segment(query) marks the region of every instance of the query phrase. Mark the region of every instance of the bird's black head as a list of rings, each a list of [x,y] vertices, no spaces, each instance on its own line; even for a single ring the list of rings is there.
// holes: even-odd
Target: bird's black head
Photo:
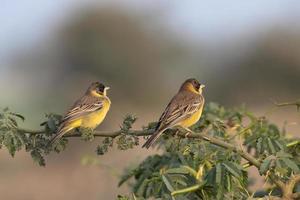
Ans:
[[[189,90],[195,92],[200,92],[200,93],[202,92],[202,88],[206,86],[205,85],[201,84],[200,83],[197,79],[193,78],[189,78],[191,79],[188,79],[182,84],[181,89]]]
[[[93,82],[90,86],[88,90],[89,93],[101,95],[106,95],[106,90],[110,89],[108,88],[110,87],[107,87],[103,84],[99,82]]]
[[[198,80],[197,80],[193,78],[186,80],[186,82],[192,84],[193,87],[198,91],[199,90],[201,85]]]

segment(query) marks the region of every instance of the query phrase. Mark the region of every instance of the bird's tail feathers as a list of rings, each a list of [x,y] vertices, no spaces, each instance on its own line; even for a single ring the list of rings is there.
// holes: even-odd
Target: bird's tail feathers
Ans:
[[[158,130],[152,134],[150,138],[143,144],[142,148],[148,148],[146,149],[150,148],[161,135],[164,131],[165,129],[161,130]]]
[[[51,140],[49,143],[49,145],[53,146],[52,145],[57,141],[66,133],[72,130],[73,128],[74,127],[70,127],[64,126],[60,128],[59,129],[56,134]]]

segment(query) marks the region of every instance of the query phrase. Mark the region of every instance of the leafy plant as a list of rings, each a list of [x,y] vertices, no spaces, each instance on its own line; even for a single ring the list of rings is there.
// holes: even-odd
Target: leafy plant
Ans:
[[[300,198],[300,139],[287,137],[285,129],[281,129],[264,117],[257,117],[243,107],[231,109],[227,109],[215,103],[208,103],[206,107],[200,121],[190,129],[194,132],[188,134],[182,130],[178,129],[167,130],[157,143],[157,147],[161,153],[147,157],[143,162],[133,168],[126,169],[118,185],[131,184],[132,192],[128,197],[120,195],[116,198],[120,200],[139,199],[174,199],[178,200],[197,199],[248,199],[272,195],[281,197],[285,199],[295,199]],[[47,120],[42,123],[44,130],[27,130],[19,127],[18,121],[26,120],[22,115],[4,109],[0,115],[0,146],[6,148],[13,157],[18,150],[24,149],[31,154],[33,160],[43,166],[45,165],[45,156],[53,151],[58,153],[66,148],[68,139],[72,137],[81,137],[86,141],[90,141],[97,137],[104,138],[95,151],[99,156],[108,152],[115,144],[120,151],[138,147],[141,137],[147,137],[153,133],[156,122],[151,122],[141,130],[132,130],[132,126],[137,119],[134,115],[126,115],[119,130],[114,132],[103,132],[88,130],[82,128],[66,136],[55,146],[50,146],[49,142],[60,122],[61,116],[54,114],[46,115]],[[264,192],[251,193],[248,188],[251,181],[248,172],[249,167],[255,167],[270,185]]]

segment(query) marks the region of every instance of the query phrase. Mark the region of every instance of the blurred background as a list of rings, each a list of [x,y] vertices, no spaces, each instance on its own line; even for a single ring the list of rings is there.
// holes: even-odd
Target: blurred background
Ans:
[[[134,128],[139,128],[148,122],[157,120],[164,107],[186,78],[195,77],[206,85],[205,94],[207,101],[214,101],[229,106],[245,104],[259,115],[267,114],[272,120],[280,125],[288,120],[288,131],[294,135],[299,129],[299,117],[294,108],[286,108],[267,113],[273,106],[270,99],[281,101],[290,101],[299,98],[300,70],[300,2],[296,0],[208,1],[114,0],[71,0],[17,1],[1,0],[0,17],[0,90],[1,94],[0,107],[8,107],[26,116],[26,120],[21,126],[31,128],[38,128],[46,113],[53,112],[61,114],[81,95],[92,81],[100,81],[111,87],[109,95],[113,103],[111,111],[99,130],[116,130],[127,113],[136,114],[139,118]],[[77,139],[72,139],[69,143],[67,150],[59,154],[54,153],[47,157],[47,164],[45,168],[40,167],[33,163],[29,155],[23,152],[18,153],[15,158],[11,158],[4,150],[0,151],[0,194],[3,199],[18,200],[56,199],[73,200],[81,199],[106,200],[115,199],[116,195],[129,192],[127,186],[117,187],[118,178],[126,167],[138,163],[149,154],[154,153],[142,149],[123,152],[112,150],[106,155],[98,158],[99,164],[90,166],[81,165],[81,158],[87,155],[94,155],[95,146],[102,140],[97,138],[94,142],[81,142]],[[259,181],[252,190],[261,187]]]

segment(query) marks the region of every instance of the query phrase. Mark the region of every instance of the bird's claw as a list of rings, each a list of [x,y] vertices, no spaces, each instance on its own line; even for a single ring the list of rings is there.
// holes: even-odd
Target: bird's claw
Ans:
[[[188,132],[185,134],[185,138],[187,138],[191,133],[192,132]]]

